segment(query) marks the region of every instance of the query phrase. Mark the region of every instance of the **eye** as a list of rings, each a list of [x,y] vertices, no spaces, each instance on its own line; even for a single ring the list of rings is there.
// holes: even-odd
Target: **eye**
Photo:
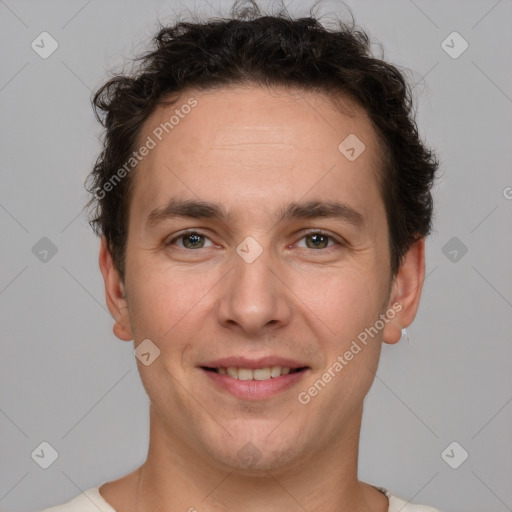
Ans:
[[[306,240],[306,248],[315,249],[325,249],[334,245],[344,245],[338,241],[332,236],[325,233],[321,231],[314,231],[304,235],[300,240]],[[328,245],[330,240],[335,243]],[[310,242],[307,241],[310,240]]]
[[[182,234],[165,243],[165,246],[176,245],[185,249],[200,249],[205,247],[205,240],[211,240],[201,233],[196,231],[189,231]],[[182,240],[182,245],[174,243],[179,240]]]
[[[183,232],[179,235],[164,243],[165,246],[177,245],[180,248],[193,250],[194,249],[200,249],[213,246],[210,239],[205,235],[197,231],[192,230],[187,232]],[[306,240],[305,248],[312,249],[326,249],[335,245],[346,245],[341,241],[337,240],[334,236],[328,234],[321,231],[314,231],[305,234],[300,240]],[[210,242],[210,245],[205,245],[206,240]],[[176,242],[181,241],[181,243]]]

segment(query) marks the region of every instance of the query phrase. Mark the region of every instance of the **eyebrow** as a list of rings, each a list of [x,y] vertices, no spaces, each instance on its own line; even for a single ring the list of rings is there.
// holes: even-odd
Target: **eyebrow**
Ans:
[[[364,216],[345,203],[329,201],[309,201],[305,202],[294,202],[284,206],[278,210],[275,220],[277,224],[287,220],[300,219],[331,218],[347,222],[357,227],[361,227],[364,223]],[[224,222],[231,220],[232,216],[221,204],[199,200],[186,200],[173,198],[169,201],[165,207],[152,210],[147,218],[146,227],[151,228],[165,220],[175,218],[212,219]]]

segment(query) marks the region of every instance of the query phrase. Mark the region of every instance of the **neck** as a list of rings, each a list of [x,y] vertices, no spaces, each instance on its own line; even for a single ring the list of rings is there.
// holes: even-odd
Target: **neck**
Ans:
[[[150,443],[147,460],[136,472],[136,490],[133,510],[142,511],[158,510],[164,512],[174,510],[209,512],[244,510],[248,512],[258,511],[275,512],[285,510],[338,512],[342,511],[361,512],[387,511],[387,498],[374,488],[358,481],[357,476],[358,447],[362,413],[362,407],[345,425],[336,442],[304,454],[278,468],[234,469],[224,465],[206,454],[199,452],[170,433],[156,411],[151,406],[150,419]]]

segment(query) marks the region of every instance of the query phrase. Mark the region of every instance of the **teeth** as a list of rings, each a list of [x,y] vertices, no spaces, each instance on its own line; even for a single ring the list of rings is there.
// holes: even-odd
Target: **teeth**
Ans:
[[[271,377],[273,378],[278,377],[281,375],[283,368],[282,368],[278,366],[273,366],[271,369]]]
[[[232,367],[228,367],[227,369],[227,373],[230,377],[234,378],[238,378],[238,371],[236,368]]]
[[[248,380],[252,380],[254,376],[253,373],[254,372],[250,369],[240,368],[237,370],[236,368],[232,368],[233,373],[237,372],[239,381],[240,380],[244,380],[244,381]],[[231,374],[230,372],[230,376],[234,376]]]
[[[230,367],[226,368],[221,367],[216,369],[217,372],[223,375],[227,375],[233,378],[246,381],[249,380],[256,380],[260,381],[278,377],[282,375],[287,375],[291,371],[289,367],[271,366],[273,367],[268,367],[256,369]]]
[[[252,371],[254,379],[257,380],[267,380],[271,378],[271,369],[269,368],[263,368],[261,369],[256,369]],[[239,379],[240,377],[240,372],[239,374]]]

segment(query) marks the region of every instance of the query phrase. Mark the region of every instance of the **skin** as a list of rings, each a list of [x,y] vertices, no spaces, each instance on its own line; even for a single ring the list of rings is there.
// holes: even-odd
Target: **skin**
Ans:
[[[382,343],[396,343],[416,315],[424,277],[424,239],[417,241],[407,253],[396,277],[391,276],[386,215],[378,186],[379,150],[374,130],[363,110],[344,99],[344,114],[335,109],[327,96],[285,88],[235,87],[209,91],[188,91],[172,106],[158,106],[146,121],[139,137],[141,142],[192,95],[199,104],[141,161],[134,172],[134,191],[130,207],[125,279],[122,283],[103,238],[98,261],[104,278],[107,304],[115,322],[114,335],[137,346],[148,337],[161,353],[148,367],[137,361],[141,379],[150,399],[150,440],[147,460],[140,468],[118,480],[104,484],[99,493],[119,512],[188,510],[194,507],[200,511],[341,511],[388,511],[388,500],[381,492],[357,479],[358,446],[364,400],[376,373]],[[231,354],[254,358],[271,355],[293,358],[311,367],[298,385],[266,400],[239,400],[213,386],[199,365]],[[401,311],[305,406],[296,397],[313,385],[362,332],[395,304],[401,304]],[[294,219],[275,224],[274,214],[285,204],[303,200],[341,201],[363,215],[361,227],[336,218]],[[231,214],[230,220],[170,218],[148,229],[145,221],[152,210],[164,207],[170,198],[220,202]],[[367,147],[355,161],[349,161],[337,147],[350,134],[355,134]],[[263,252],[250,264],[236,253],[236,248],[248,235],[257,240]],[[250,442],[260,455],[251,467],[236,454]],[[319,228],[332,237],[315,246],[306,234]],[[165,246],[190,227],[206,238],[181,238]]]

